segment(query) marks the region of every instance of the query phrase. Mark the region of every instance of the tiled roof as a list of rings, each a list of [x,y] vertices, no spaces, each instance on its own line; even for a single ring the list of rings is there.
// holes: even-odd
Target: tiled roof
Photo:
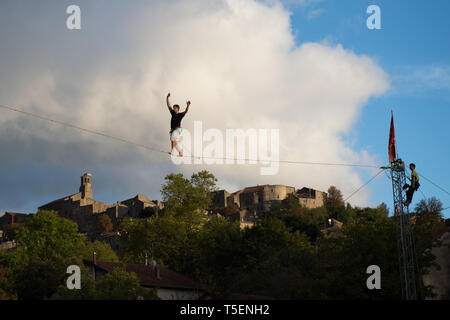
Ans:
[[[201,289],[200,284],[196,282],[188,277],[175,272],[165,267],[159,266],[158,267],[160,271],[160,275],[159,280],[156,276],[153,267],[140,264],[132,264],[113,262],[107,262],[97,261],[95,266],[107,272],[111,272],[113,268],[117,267],[124,268],[128,272],[135,272],[142,286],[167,288],[188,289]],[[93,262],[90,260],[84,260],[84,264],[92,266]]]
[[[445,234],[448,232],[450,232],[450,227],[443,227],[436,230],[432,230],[434,231],[432,233],[433,239],[439,239]]]
[[[249,193],[253,192],[262,191],[264,188],[264,186],[256,186],[252,187],[247,187],[241,191],[243,192],[241,193]]]

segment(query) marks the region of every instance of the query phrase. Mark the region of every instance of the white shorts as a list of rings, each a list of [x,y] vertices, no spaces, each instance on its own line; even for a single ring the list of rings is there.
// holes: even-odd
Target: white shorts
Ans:
[[[170,135],[170,140],[173,141],[179,142],[181,138],[182,130],[182,128],[177,128],[171,132]]]

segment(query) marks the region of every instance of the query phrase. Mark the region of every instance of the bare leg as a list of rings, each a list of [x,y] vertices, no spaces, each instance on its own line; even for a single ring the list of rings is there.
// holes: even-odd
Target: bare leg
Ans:
[[[173,145],[176,149],[178,152],[180,157],[183,157],[182,149],[181,148],[177,143],[177,141],[172,141]]]

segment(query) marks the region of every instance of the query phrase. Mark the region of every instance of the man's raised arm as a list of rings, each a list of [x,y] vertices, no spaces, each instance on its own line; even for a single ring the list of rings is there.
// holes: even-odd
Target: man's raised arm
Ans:
[[[172,110],[172,107],[169,100],[170,96],[170,93],[168,93],[166,100],[167,106],[169,110]]]
[[[187,104],[185,112],[186,114],[188,112],[191,102],[189,101],[187,101]]]

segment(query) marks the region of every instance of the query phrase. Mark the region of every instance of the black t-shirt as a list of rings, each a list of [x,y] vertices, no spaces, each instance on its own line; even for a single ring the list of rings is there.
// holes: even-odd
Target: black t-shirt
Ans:
[[[186,112],[182,112],[176,113],[171,109],[170,108],[170,112],[172,116],[171,119],[171,131],[172,131],[178,127],[182,126],[181,125],[181,121],[185,115]]]

